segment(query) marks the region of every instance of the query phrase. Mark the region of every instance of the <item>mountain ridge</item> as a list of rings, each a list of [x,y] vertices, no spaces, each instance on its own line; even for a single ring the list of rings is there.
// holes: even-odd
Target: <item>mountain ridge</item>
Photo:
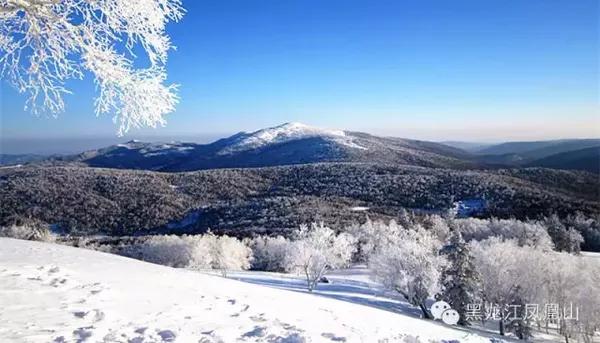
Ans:
[[[244,131],[206,143],[175,141],[164,142],[132,140],[75,154],[59,156],[0,156],[0,165],[33,163],[51,165],[72,164],[94,167],[174,172],[227,168],[250,168],[313,163],[337,163],[342,162],[395,164],[437,168],[460,169],[486,169],[534,167],[545,167],[554,169],[577,170],[598,173],[600,169],[596,167],[598,157],[589,150],[585,154],[577,150],[600,147],[600,139],[567,139],[544,141],[507,142],[498,144],[481,144],[478,149],[475,143],[457,142],[435,142],[393,137],[382,137],[363,132],[320,128],[297,122],[290,122],[249,132]],[[577,159],[569,157],[570,152],[577,153]]]
[[[292,122],[251,132],[242,132],[205,144],[177,142],[163,143],[147,143],[136,141],[131,141],[66,157],[58,160],[81,163],[93,167],[124,169],[138,169],[173,172],[226,168],[260,167],[325,162],[364,162],[405,164],[428,167],[447,168],[473,168],[477,166],[469,160],[469,154],[461,150],[438,143],[398,138],[380,137],[360,132],[323,129],[296,122]]]

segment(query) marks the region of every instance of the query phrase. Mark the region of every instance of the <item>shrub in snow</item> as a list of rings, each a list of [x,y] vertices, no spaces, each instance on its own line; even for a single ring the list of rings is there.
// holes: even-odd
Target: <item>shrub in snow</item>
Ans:
[[[425,304],[426,299],[439,290],[440,273],[444,264],[444,259],[439,255],[440,243],[433,235],[422,227],[417,226],[412,229],[400,231],[396,234],[387,237],[386,241],[369,259],[369,266],[373,273],[374,278],[390,289],[399,292],[412,304],[420,307],[425,318],[432,319],[431,315]]]
[[[252,264],[252,269],[273,272],[285,272],[285,260],[291,242],[282,236],[273,237],[263,236],[257,236],[248,242],[248,244],[251,248],[253,257]]]
[[[163,84],[166,79],[165,64],[172,45],[165,29],[167,22],[181,19],[184,11],[179,0],[145,0],[141,1],[121,0],[100,1],[82,0],[43,1],[39,0],[3,0],[0,14],[0,76],[10,82],[20,92],[29,94],[28,105],[36,112],[39,106],[53,115],[64,110],[63,95],[71,92],[64,85],[69,78],[82,79],[85,73],[92,74],[100,94],[95,102],[97,114],[113,113],[115,122],[119,123],[119,134],[125,133],[130,127],[163,125],[165,114],[173,111],[177,101],[176,86]],[[136,68],[135,58],[139,52],[146,52],[150,65],[147,69]]]
[[[344,267],[348,265],[354,252],[356,242],[354,237],[348,234],[343,233],[336,235],[334,231],[322,224],[313,224],[309,227],[303,225],[296,234],[296,239],[290,243],[289,253],[286,255],[285,264],[286,270],[290,272],[295,272],[305,276],[308,290],[311,291],[315,288],[318,282],[328,269]]]
[[[50,230],[45,226],[30,225],[24,224],[26,225],[11,225],[3,227],[0,227],[0,237],[6,237],[27,240],[42,241],[49,242],[54,241],[54,237]]]
[[[207,268],[210,264],[210,258],[208,247],[201,244],[195,244],[202,240],[192,238],[194,236],[182,237],[174,235],[158,235],[147,238],[144,242],[136,244],[121,251],[125,255],[154,263],[178,268],[203,266]]]

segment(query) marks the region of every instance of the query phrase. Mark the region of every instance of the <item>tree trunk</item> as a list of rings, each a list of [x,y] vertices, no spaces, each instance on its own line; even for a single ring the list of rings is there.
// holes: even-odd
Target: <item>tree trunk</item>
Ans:
[[[499,334],[502,336],[506,335],[505,334],[504,322],[503,319],[500,319],[499,322]]]
[[[424,319],[433,319],[432,315],[429,312],[429,311],[424,304],[425,303],[420,303],[419,306],[422,311]]]
[[[307,266],[306,268],[305,266],[305,274],[307,282],[307,287],[309,292],[312,292],[312,287],[311,281]]]

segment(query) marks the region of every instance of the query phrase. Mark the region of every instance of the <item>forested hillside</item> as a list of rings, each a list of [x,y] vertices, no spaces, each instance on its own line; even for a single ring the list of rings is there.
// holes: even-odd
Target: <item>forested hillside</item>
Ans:
[[[534,169],[490,171],[462,171],[394,165],[333,163],[249,169],[223,169],[184,173],[167,173],[75,167],[17,167],[0,169],[0,224],[9,224],[17,220],[30,219],[42,221],[67,232],[88,234],[103,233],[119,235],[155,232],[202,232],[208,229],[241,232],[284,230],[309,222],[323,221],[335,227],[367,219],[394,219],[402,207],[424,212],[447,212],[455,202],[470,199],[481,199],[486,204],[481,216],[533,218],[554,213],[563,216],[579,211],[587,215],[596,215],[600,208],[598,200],[599,179],[588,173]]]

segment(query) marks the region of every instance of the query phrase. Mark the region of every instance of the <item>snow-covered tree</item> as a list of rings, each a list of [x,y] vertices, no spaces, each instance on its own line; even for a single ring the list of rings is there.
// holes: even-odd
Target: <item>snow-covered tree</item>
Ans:
[[[581,336],[583,342],[594,342],[595,336],[600,327],[600,282],[600,264],[595,257],[587,257],[565,253],[556,253],[548,256],[547,264],[553,266],[547,270],[548,276],[545,286],[547,290],[546,297],[546,303],[556,305],[559,316],[553,320],[553,324],[558,325],[558,331],[565,339],[568,343],[570,338]]]
[[[305,276],[308,290],[312,291],[328,269],[344,267],[348,265],[356,247],[356,241],[354,237],[345,233],[336,234],[333,230],[323,225],[323,223],[317,224],[313,223],[310,227],[303,225],[296,234],[296,239],[290,244],[290,248],[286,258],[286,270],[290,272],[296,272]]]
[[[453,223],[453,218],[449,218],[447,219],[442,217],[438,215],[428,215],[424,217],[423,226],[428,230],[439,240],[443,242],[447,240],[450,235],[450,229],[448,223]]]
[[[222,276],[226,277],[229,270],[244,270],[249,268],[252,257],[252,250],[243,242],[236,238],[225,235],[221,236],[216,236],[210,230],[207,234],[203,235],[203,239],[207,241],[211,258],[211,268],[220,271]]]
[[[564,222],[567,227],[571,227],[575,230],[581,234],[584,239],[583,245],[581,247],[582,250],[589,251],[600,251],[600,214],[595,218],[589,218],[578,212],[574,215],[570,215],[565,218]]]
[[[346,228],[346,231],[357,239],[357,249],[355,259],[359,262],[367,262],[369,257],[379,250],[384,243],[386,243],[389,237],[393,237],[405,229],[392,220],[388,223],[381,221],[372,221],[368,218],[367,221],[360,225],[354,225]]]
[[[383,245],[369,259],[369,265],[375,279],[381,282],[384,286],[401,294],[412,304],[420,307],[425,318],[431,319],[432,317],[424,302],[439,290],[440,273],[444,264],[444,259],[439,255],[440,243],[431,233],[417,225],[414,229],[403,230],[389,237]]]
[[[258,236],[249,241],[248,244],[251,247],[253,256],[252,264],[252,268],[256,270],[279,272],[285,271],[285,260],[289,249],[290,241],[281,236],[274,237],[262,236]]]
[[[544,289],[547,278],[549,263],[547,257],[551,253],[528,246],[519,246],[516,240],[503,240],[497,236],[481,242],[471,242],[471,246],[476,268],[480,276],[481,284],[480,288],[483,300],[487,303],[496,306],[496,310],[488,307],[487,311],[492,312],[499,311],[499,332],[501,336],[505,334],[507,311],[514,302],[536,303],[543,304],[546,299]],[[526,322],[522,322],[523,325],[530,325]]]
[[[0,76],[12,84],[19,92],[29,94],[26,106],[31,108],[33,112],[46,111],[54,115],[64,110],[64,95],[71,92],[64,86],[68,79],[81,79],[89,72],[94,78],[99,94],[95,102],[97,114],[114,114],[113,120],[119,125],[118,133],[123,134],[132,127],[164,125],[164,116],[173,111],[178,99],[176,93],[177,85],[165,85],[167,53],[173,47],[165,29],[167,23],[181,19],[184,11],[179,0],[0,0]],[[136,55],[144,50],[148,59],[148,67],[141,69]]]
[[[50,242],[54,241],[54,236],[46,225],[40,225],[30,224],[18,225],[14,224],[9,226],[1,227],[0,225],[0,237],[6,237],[26,240],[30,240]]]
[[[465,326],[470,324],[466,314],[467,304],[475,304],[479,299],[478,288],[479,278],[469,246],[464,240],[460,232],[454,231],[451,236],[449,244],[445,247],[444,252],[448,262],[442,274],[442,279],[443,299],[449,303],[459,314],[460,318],[458,324]]]
[[[578,266],[583,272],[578,273],[578,283],[576,289],[572,291],[573,300],[574,305],[578,311],[577,329],[581,334],[583,342],[588,343],[592,343],[597,337],[598,331],[600,331],[600,288],[597,286],[600,285],[600,263],[597,262],[595,257],[590,257],[570,256],[571,259],[586,259],[580,261]]]
[[[487,219],[468,218],[464,219],[457,219],[452,222],[462,234],[466,241],[475,240],[484,240],[493,237],[499,237],[505,240],[516,240],[519,246],[530,246],[544,250],[552,250],[553,246],[552,240],[543,224],[539,222],[525,222],[514,219]]]
[[[571,253],[579,253],[582,244],[584,240],[581,234],[571,227],[567,228],[561,221],[558,216],[554,214],[544,220],[544,224],[547,228],[549,235],[551,236],[557,251],[563,251]]]

